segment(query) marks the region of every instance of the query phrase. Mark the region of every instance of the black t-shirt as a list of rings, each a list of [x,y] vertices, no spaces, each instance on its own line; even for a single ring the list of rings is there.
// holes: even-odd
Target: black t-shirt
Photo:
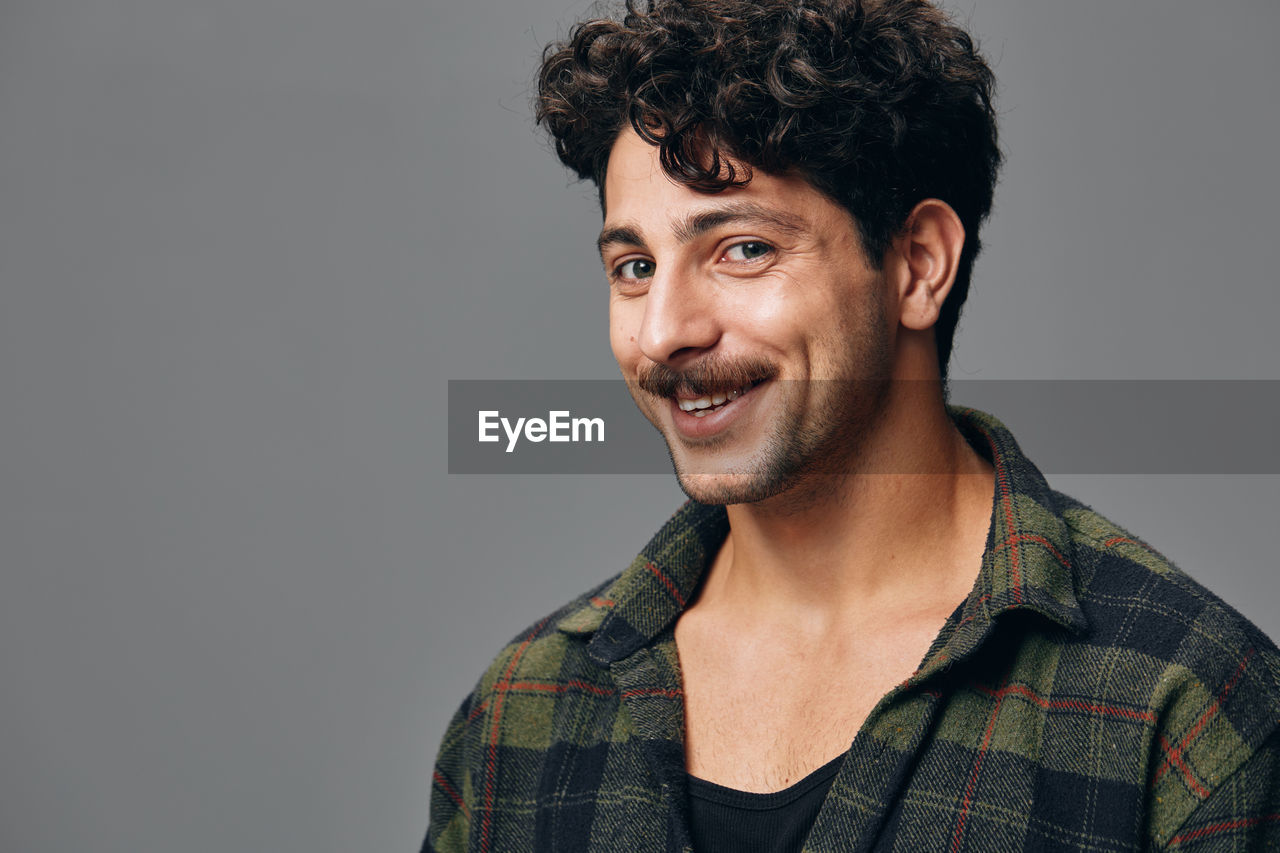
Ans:
[[[689,820],[694,850],[698,853],[799,853],[844,759],[843,754],[783,791],[762,794],[739,791],[689,776]]]

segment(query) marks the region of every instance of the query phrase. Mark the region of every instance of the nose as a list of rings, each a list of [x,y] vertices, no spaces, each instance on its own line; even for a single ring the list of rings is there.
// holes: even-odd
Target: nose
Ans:
[[[663,270],[660,266],[645,296],[645,310],[637,342],[642,353],[652,361],[672,366],[696,357],[715,346],[723,332],[719,315],[705,282],[700,283],[696,276]]]

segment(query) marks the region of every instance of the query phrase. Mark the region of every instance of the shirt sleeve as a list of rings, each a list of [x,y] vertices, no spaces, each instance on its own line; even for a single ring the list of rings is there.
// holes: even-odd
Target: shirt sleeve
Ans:
[[[432,774],[428,826],[421,853],[462,853],[467,850],[473,804],[473,797],[470,722],[480,709],[476,707],[476,694],[472,693],[462,704],[453,717],[445,733]]]
[[[1179,852],[1214,853],[1280,849],[1280,732],[1272,734],[1235,772],[1220,784],[1195,808],[1162,849]]]

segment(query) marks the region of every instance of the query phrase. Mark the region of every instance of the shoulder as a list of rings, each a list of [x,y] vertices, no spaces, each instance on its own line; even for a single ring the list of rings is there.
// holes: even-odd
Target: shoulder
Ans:
[[[1272,640],[1243,615],[1148,544],[1073,498],[1053,493],[1072,540],[1077,600],[1089,624],[1080,641],[1090,648],[1098,669],[1093,678],[1114,681],[1113,689],[1145,704],[1153,737],[1147,776],[1152,834],[1156,843],[1167,843],[1197,808],[1270,749],[1280,734],[1280,654]],[[1280,791],[1270,791],[1267,798],[1280,797]]]
[[[1271,640],[1242,614],[1146,542],[1075,499],[1055,492],[1054,497],[1071,537],[1076,566],[1076,594],[1090,624],[1089,637],[1092,642],[1113,644],[1153,658],[1193,669],[1209,683],[1228,683],[1241,668],[1255,676],[1249,687],[1258,692],[1254,698],[1280,711],[1280,654]]]
[[[584,637],[588,639],[616,604],[609,595],[620,576],[616,575],[567,602],[522,630],[509,640],[493,659],[479,680],[474,696],[491,697],[498,691],[508,689],[513,681],[530,679],[542,682],[553,682],[577,670],[577,663],[567,658],[585,655]]]
[[[580,595],[516,634],[495,656],[454,715],[441,742],[432,777],[431,815],[423,851],[467,850],[474,813],[493,809],[495,797],[508,798],[510,793],[495,789],[491,769],[505,756],[519,755],[521,760],[502,763],[525,768],[538,764],[532,757],[544,754],[566,727],[577,723],[578,715],[564,712],[563,700],[578,698],[597,701],[614,696],[607,667],[599,666],[586,655],[587,638],[614,606],[609,596],[615,577]],[[524,802],[537,781],[515,772],[516,798]]]

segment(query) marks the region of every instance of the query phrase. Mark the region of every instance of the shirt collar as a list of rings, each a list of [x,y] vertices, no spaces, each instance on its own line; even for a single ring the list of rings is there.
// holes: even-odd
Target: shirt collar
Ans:
[[[961,619],[937,662],[954,661],[973,649],[1000,615],[1015,610],[1033,611],[1075,633],[1088,626],[1075,594],[1074,552],[1068,528],[1055,506],[1054,495],[1040,471],[1024,456],[1009,430],[994,417],[972,409],[951,407],[949,412],[967,441],[994,466],[996,482],[991,521],[979,576],[961,611]],[[568,634],[592,635],[587,652],[602,665],[617,661],[652,643],[685,609],[730,528],[725,507],[688,502],[678,510],[612,584],[560,620],[557,627]]]

